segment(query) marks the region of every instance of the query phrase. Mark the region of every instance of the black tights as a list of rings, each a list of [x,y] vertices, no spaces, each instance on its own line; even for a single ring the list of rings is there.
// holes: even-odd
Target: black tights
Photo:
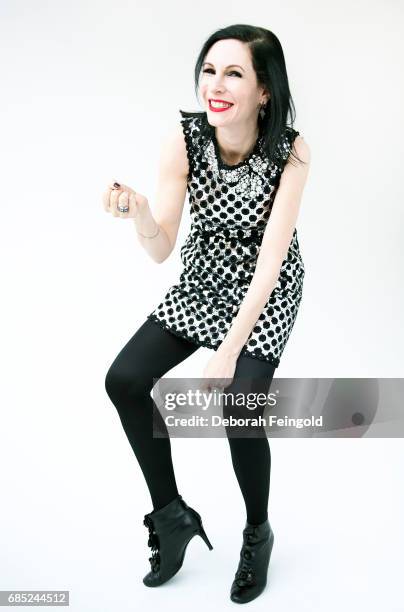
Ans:
[[[153,387],[153,378],[161,378],[169,370],[184,360],[200,347],[196,344],[174,335],[147,318],[115,358],[106,375],[105,386],[108,395],[115,406],[128,439],[141,468],[151,496],[154,510],[161,508],[175,498],[178,493],[172,460],[170,438],[153,438],[153,400],[150,393]],[[268,518],[267,512],[270,480],[271,458],[269,443],[263,428],[261,437],[233,437],[227,433],[233,467],[246,505],[247,521],[251,524],[260,524]],[[225,394],[236,389],[239,377],[248,378],[260,384],[259,392],[268,393],[275,369],[270,363],[246,356],[238,356],[233,382],[225,390]],[[263,409],[257,409],[254,413],[262,414]]]

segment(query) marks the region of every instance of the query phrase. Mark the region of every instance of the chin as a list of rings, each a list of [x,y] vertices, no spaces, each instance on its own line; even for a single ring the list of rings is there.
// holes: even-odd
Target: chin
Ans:
[[[206,109],[206,115],[209,122],[213,125],[222,125],[227,124],[232,122],[233,118],[230,118],[223,113],[216,113],[213,111],[208,110],[210,109]]]

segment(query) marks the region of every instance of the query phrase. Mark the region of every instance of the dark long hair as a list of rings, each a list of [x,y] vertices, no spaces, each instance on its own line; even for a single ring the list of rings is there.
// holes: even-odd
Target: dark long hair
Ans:
[[[296,115],[293,100],[290,91],[284,55],[280,41],[274,33],[264,28],[242,24],[236,24],[218,30],[211,34],[203,45],[196,62],[194,73],[196,95],[198,98],[199,81],[200,75],[205,58],[211,46],[219,40],[230,39],[236,39],[247,44],[251,52],[252,64],[256,74],[258,83],[265,88],[271,95],[266,106],[264,118],[258,115],[258,126],[260,134],[264,135],[263,146],[270,160],[277,159],[279,154],[278,145],[285,130],[293,127]],[[193,114],[199,115],[203,118],[201,133],[204,137],[210,138],[215,129],[208,123],[206,112]],[[303,163],[292,151],[293,157]]]

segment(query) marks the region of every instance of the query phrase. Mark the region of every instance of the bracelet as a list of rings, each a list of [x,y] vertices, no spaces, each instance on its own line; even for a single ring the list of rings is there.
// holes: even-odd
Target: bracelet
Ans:
[[[152,236],[148,236],[144,235],[138,231],[137,232],[139,235],[145,238],[152,238],[156,237],[160,230],[160,226],[158,224],[157,226],[157,232]]]

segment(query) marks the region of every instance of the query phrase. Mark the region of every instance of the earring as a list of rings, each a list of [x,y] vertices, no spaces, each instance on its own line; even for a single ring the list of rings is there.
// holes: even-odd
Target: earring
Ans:
[[[263,119],[265,115],[266,105],[267,104],[261,104],[261,108],[259,113],[261,118],[262,119]]]

